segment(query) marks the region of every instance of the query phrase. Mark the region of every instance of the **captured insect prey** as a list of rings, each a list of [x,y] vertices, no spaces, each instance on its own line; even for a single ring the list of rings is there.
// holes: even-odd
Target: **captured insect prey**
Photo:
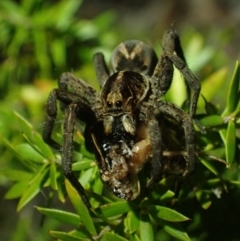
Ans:
[[[58,88],[52,90],[47,101],[46,110],[46,120],[43,132],[43,140],[54,148],[62,151],[62,167],[63,173],[82,198],[87,208],[92,207],[83,187],[79,182],[72,170],[73,135],[76,122],[80,121],[85,123],[84,133],[86,148],[95,155],[102,181],[113,194],[122,199],[133,200],[137,198],[141,192],[141,183],[139,179],[139,175],[147,165],[150,174],[144,188],[149,189],[169,173],[177,176],[177,186],[180,187],[196,169],[196,158],[195,149],[196,143],[193,122],[201,86],[199,81],[193,74],[186,63],[178,34],[175,30],[171,29],[164,33],[162,45],[163,50],[159,59],[152,48],[143,42],[136,40],[128,40],[118,45],[113,52],[111,59],[111,71],[109,71],[102,53],[95,53],[94,58],[95,71],[101,87],[99,92],[84,81],[71,73],[63,73],[58,82]],[[170,88],[173,79],[174,65],[182,73],[191,93],[190,103],[188,112],[162,98]],[[57,100],[65,114],[63,129],[63,145],[58,144],[52,137],[53,128],[57,114]],[[166,156],[166,151],[172,152],[187,153],[185,155]]]

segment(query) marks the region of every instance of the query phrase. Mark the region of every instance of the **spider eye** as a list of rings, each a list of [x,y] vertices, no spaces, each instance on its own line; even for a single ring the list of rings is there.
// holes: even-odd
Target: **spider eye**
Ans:
[[[112,103],[108,101],[107,104],[108,108],[111,108],[112,107]]]
[[[116,107],[121,107],[122,105],[122,101],[117,101],[116,103]]]

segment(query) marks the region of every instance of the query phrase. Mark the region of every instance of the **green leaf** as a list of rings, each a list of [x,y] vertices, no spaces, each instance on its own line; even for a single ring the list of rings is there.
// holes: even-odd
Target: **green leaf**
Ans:
[[[126,219],[127,228],[128,228],[130,234],[131,234],[136,231],[138,230],[139,226],[139,216],[136,211],[131,210],[131,211],[128,212]]]
[[[227,129],[226,140],[226,157],[227,167],[231,167],[230,166],[233,162],[235,158],[236,140],[236,131],[235,124],[233,120],[229,120]]]
[[[225,129],[221,129],[219,132],[219,133],[224,144],[226,145],[226,140],[227,130]]]
[[[102,241],[128,241],[128,240],[116,234],[110,232],[106,232],[101,240]]]
[[[141,241],[137,234],[135,233],[133,233],[129,235],[129,240],[132,241]]]
[[[20,155],[21,155],[23,159],[29,160],[34,162],[43,163],[43,162],[45,158],[36,151],[32,146],[27,143],[22,143],[18,145],[15,148],[16,152]]]
[[[218,175],[219,175],[218,171],[212,164],[212,163],[199,157],[199,159],[203,165],[209,169],[213,174]]]
[[[0,173],[0,174],[4,175],[6,178],[12,181],[24,181],[26,182],[30,180],[33,176],[33,174],[29,172],[22,171],[16,170],[9,170],[1,172]]]
[[[191,240],[186,232],[184,231],[183,230],[177,223],[174,223],[164,222],[163,225],[162,224],[164,230],[171,235],[172,235],[172,236],[184,241],[191,241]]]
[[[72,203],[82,222],[88,231],[91,235],[96,235],[97,233],[92,219],[87,208],[84,203],[82,199],[81,197],[80,199],[79,193],[75,190],[67,179],[65,179],[65,183],[67,192]]]
[[[96,177],[92,185],[91,184],[93,192],[96,194],[97,194],[101,195],[104,187],[104,185],[102,181],[99,177]]]
[[[19,128],[22,133],[24,133],[24,135],[29,142],[29,143],[33,144],[34,148],[35,148],[45,157],[50,160],[54,160],[55,158],[55,157],[49,146],[45,143],[44,142],[41,136],[33,129],[31,124],[27,121],[19,114],[16,112],[14,112],[15,115],[17,119],[17,123],[19,124]]]
[[[57,178],[58,174],[57,176],[56,165],[56,163],[52,162],[50,165],[50,182],[52,189],[56,190],[58,189]]]
[[[169,190],[163,194],[160,198],[159,200],[160,200],[164,202],[172,200],[175,195],[175,193],[173,191]]]
[[[153,225],[152,224],[150,221],[150,219],[149,215],[142,212],[140,214],[140,228],[139,232],[140,234],[140,238],[141,240],[154,241]]]
[[[227,72],[228,71],[226,67],[223,67],[215,72],[211,75],[206,78],[202,83],[201,88],[201,92],[204,97],[207,101],[210,101],[216,94],[219,89],[222,85],[225,80],[226,80]],[[205,102],[203,98],[199,98],[198,103],[198,107],[202,109],[204,109],[205,105]],[[213,87],[214,85],[214,89]]]
[[[83,238],[79,237],[75,237],[77,236],[64,232],[56,231],[49,231],[50,235],[54,237],[55,238],[60,239],[62,241],[90,241],[90,239]]]
[[[72,169],[74,171],[78,171],[88,169],[97,165],[96,162],[90,159],[86,158],[82,158],[82,160],[78,161],[74,163],[73,162]]]
[[[57,19],[57,22],[55,27],[62,31],[63,31],[71,27],[71,23],[73,22],[73,19],[72,19],[74,15],[79,8],[80,4],[81,6],[82,1],[78,0],[70,0],[66,1],[62,1],[55,5],[53,9],[55,11],[52,13],[56,13],[55,19]]]
[[[122,201],[114,202],[115,203],[106,204],[100,207],[100,211],[104,217],[113,217],[119,215],[121,215],[131,210],[131,206],[130,205],[127,201],[123,200]]]
[[[240,97],[236,108],[234,111],[234,112],[231,113],[231,117],[234,117],[239,116],[240,110]],[[240,91],[239,94],[240,96]],[[238,121],[237,123],[239,123]]]
[[[164,201],[171,200],[175,194],[172,191],[168,190],[173,186],[175,179],[175,178],[173,175],[162,179],[151,191],[149,197],[150,200],[155,199],[153,200]],[[145,204],[143,203],[145,202],[141,203],[141,206]]]
[[[239,101],[238,96],[239,87],[240,77],[240,70],[239,61],[237,61],[236,64],[234,72],[231,80],[229,90],[228,88],[227,103],[227,108],[225,112],[224,110],[224,116],[230,115],[236,108]]]
[[[23,194],[19,202],[17,207],[17,211],[19,211],[31,200],[38,194],[40,190],[44,180],[46,174],[48,170],[46,167],[47,167],[47,164],[46,164],[42,166],[36,175],[34,175],[34,178],[30,181],[28,186],[27,188]]]
[[[29,162],[23,159],[21,155],[20,156],[16,150],[15,151],[15,146],[11,143],[1,136],[0,137],[2,140],[4,144],[12,154],[12,155],[16,156],[17,160],[25,167],[31,171],[32,171],[36,168],[33,168],[33,166],[28,164],[30,163]]]
[[[68,212],[60,210],[44,208],[40,207],[36,207],[38,211],[45,215],[61,222],[62,223],[64,223],[78,227],[81,221],[78,215]]]
[[[65,184],[64,186],[63,181],[64,183],[63,178],[59,178],[58,181],[58,191],[57,189],[58,193],[58,197],[60,201],[64,203],[66,200],[66,195],[67,197],[66,193]]]
[[[223,122],[223,118],[221,116],[215,115],[209,115],[211,116],[207,116],[200,119],[199,122],[201,125],[202,126],[208,127],[221,125],[225,122]]]
[[[66,44],[64,40],[62,39],[54,39],[56,40],[52,41],[51,46],[50,44],[53,60],[56,67],[57,68],[63,68],[64,65],[65,67],[66,53]]]
[[[212,48],[208,47],[204,42],[204,37],[200,34],[196,32],[191,37],[191,38],[188,37],[187,45],[186,45],[184,50],[185,54],[189,67],[193,72],[193,73],[197,72],[205,66],[210,60],[214,54],[215,52]],[[197,60],[199,61],[196,61],[196,57],[197,55]]]
[[[149,208],[149,210],[152,216],[157,216],[157,217],[167,221],[176,222],[180,222],[185,221],[190,219],[187,217],[172,209],[162,206],[157,206],[151,205]]]
[[[79,181],[82,185],[82,186],[90,188],[89,187],[93,178],[96,173],[97,168],[95,165],[95,167],[85,170],[87,171],[81,172],[81,174],[79,180]]]
[[[218,113],[218,110],[216,106],[210,102],[207,101],[203,95],[200,96],[203,98],[203,99],[205,103],[205,110],[207,115],[213,115]]]
[[[90,40],[88,39],[96,38],[97,34],[99,34],[99,28],[92,22],[94,21],[86,20],[82,20],[82,21],[75,23],[72,27],[72,32],[73,30],[77,38],[83,41]]]
[[[47,42],[47,36],[46,32],[43,29],[39,28],[35,28],[37,29],[33,29],[32,33],[34,42],[34,46],[35,56],[37,62],[40,68],[40,72],[42,75],[43,76],[50,76],[50,72],[51,66],[50,58],[48,57]],[[44,19],[43,17],[42,19]]]
[[[197,199],[201,205],[203,207],[201,208],[207,209],[209,208],[212,202],[211,201],[210,197],[207,192],[206,192],[202,190],[198,190],[197,192],[196,190],[196,195]]]
[[[27,188],[29,184],[27,183],[29,182],[18,182],[14,184],[13,184],[7,192],[4,197],[7,199],[13,199],[21,197]]]
[[[77,229],[75,229],[69,232],[69,234],[75,237],[81,238],[85,240],[89,240],[90,239],[89,234],[88,234],[86,229],[82,225]],[[96,236],[91,237],[94,239],[94,237],[96,241],[97,239],[95,238]]]

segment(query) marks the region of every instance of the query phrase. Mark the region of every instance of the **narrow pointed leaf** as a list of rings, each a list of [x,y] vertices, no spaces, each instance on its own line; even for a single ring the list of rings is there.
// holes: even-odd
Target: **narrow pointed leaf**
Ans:
[[[64,241],[90,241],[90,239],[89,239],[78,237],[75,236],[65,232],[55,231],[50,231],[50,233],[49,231],[50,235],[59,240]]]
[[[17,211],[21,210],[24,206],[38,194],[40,190],[43,183],[43,181],[48,170],[46,168],[47,165],[43,165],[42,167],[35,176],[29,183],[28,187],[27,188],[23,194],[19,202],[17,207]]]
[[[23,159],[29,160],[34,162],[43,163],[43,162],[45,158],[41,155],[31,146],[27,143],[22,143],[18,145],[15,148],[16,152],[20,155],[21,155]]]
[[[18,182],[14,184],[13,184],[7,192],[4,197],[4,198],[9,199],[13,199],[21,197],[27,188],[29,184],[27,183],[29,182]]]
[[[218,70],[208,77],[202,83],[201,93],[207,101],[209,101],[214,97],[221,86],[226,79],[227,73],[227,67],[226,69],[225,67]],[[204,109],[205,107],[205,102],[203,98],[199,98],[198,105],[201,109]]]
[[[66,44],[64,40],[60,39],[55,39],[50,46],[51,47],[51,51],[54,63],[57,68],[62,68],[66,63]]]
[[[56,163],[54,162],[53,161],[50,165],[50,182],[52,189],[56,190],[58,189],[57,178]]]
[[[238,95],[240,79],[240,68],[239,61],[237,61],[233,75],[231,80],[230,85],[228,92],[227,99],[227,109],[225,113],[224,112],[224,116],[226,116],[232,113],[236,108],[239,101],[238,99]]]
[[[59,199],[63,204],[66,200],[66,195],[67,197],[66,192],[66,191],[64,183],[62,180],[62,178],[58,178],[58,197]]]
[[[102,192],[104,185],[100,178],[96,178],[94,181],[93,186],[92,184],[92,189],[95,194],[97,194],[101,195],[102,193]]]
[[[233,162],[235,157],[236,141],[236,130],[234,121],[230,120],[228,123],[226,139],[226,157],[227,167],[229,167]]]
[[[219,133],[224,144],[226,145],[226,140],[227,130],[225,129],[221,129],[219,132]]]
[[[131,233],[129,237],[130,241],[141,241],[137,234],[135,233],[132,233],[132,235]]]
[[[1,172],[0,173],[0,174],[4,175],[7,179],[14,181],[26,181],[26,182],[32,179],[33,175],[32,173],[23,171],[16,170],[12,169],[14,170],[9,170]]]
[[[25,167],[31,171],[34,169],[31,164],[30,166],[29,163],[29,162],[23,159],[21,155],[20,156],[16,150],[15,151],[15,146],[4,138],[3,139],[0,135],[0,137],[2,140],[4,144],[12,154],[13,155],[14,155],[19,162]]]
[[[211,162],[208,161],[201,158],[199,158],[199,159],[203,165],[209,169],[213,174],[218,175],[219,175],[219,172],[218,171]]]
[[[207,194],[209,193],[207,193],[202,190],[198,190],[197,192],[196,190],[196,195],[197,199],[202,207],[202,208],[207,209],[210,207],[211,203],[212,203],[209,195]]]
[[[157,217],[167,221],[175,222],[179,222],[188,220],[190,219],[180,213],[172,209],[162,206],[155,206],[153,205],[149,207],[150,212],[152,216],[154,216],[156,215]]]
[[[79,8],[80,4],[81,6],[82,1],[78,0],[71,0],[67,1],[59,1],[59,3],[55,5],[55,6],[53,9],[55,13],[57,13],[56,17],[54,18],[57,20],[56,25],[57,28],[63,31],[71,26],[72,18],[75,13]]]
[[[97,234],[93,221],[88,210],[86,206],[83,202],[78,193],[72,186],[68,180],[66,178],[65,183],[67,191],[67,192],[72,203],[82,222],[90,234],[94,236],[95,235]]]
[[[127,227],[129,231],[129,233],[132,233],[138,230],[139,226],[139,216],[136,211],[132,211],[132,210],[128,212],[126,219]]]
[[[78,215],[68,212],[66,212],[61,210],[51,209],[46,208],[36,207],[38,211],[45,215],[61,222],[64,223],[78,227],[81,221]]]
[[[102,241],[128,241],[128,240],[116,234],[108,232],[106,232],[101,240]]]
[[[55,157],[49,146],[46,144],[44,142],[40,134],[35,131],[30,123],[22,117],[19,113],[15,112],[14,111],[15,116],[16,116],[20,131],[24,133],[27,138],[28,141],[33,144],[36,149],[39,150],[40,153],[48,159],[55,159]]]
[[[221,116],[215,115],[209,115],[211,116],[207,116],[200,119],[199,122],[201,125],[202,126],[210,127],[213,126],[221,125],[225,122],[223,122],[223,118]]]
[[[77,171],[88,169],[97,165],[96,162],[90,159],[86,158],[81,158],[83,159],[78,161],[74,163],[73,162],[72,169],[72,170]]]
[[[164,230],[168,233],[174,237],[175,237],[183,241],[191,241],[191,240],[186,232],[176,223],[164,222],[163,227]]]
[[[153,229],[152,225],[150,221],[149,215],[141,212],[140,215],[140,229],[139,231],[140,235],[140,239],[143,240],[154,241],[154,236]]]
[[[123,200],[124,201],[120,201],[104,205],[100,207],[100,211],[104,217],[111,217],[124,214],[125,213],[131,210],[131,208],[128,202]]]

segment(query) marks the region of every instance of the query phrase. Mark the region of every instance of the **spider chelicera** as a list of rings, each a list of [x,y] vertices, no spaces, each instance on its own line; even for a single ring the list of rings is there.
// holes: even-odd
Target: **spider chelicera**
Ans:
[[[138,174],[148,161],[151,165],[151,178],[146,187],[150,187],[161,179],[164,172],[166,159],[164,155],[164,150],[171,150],[176,142],[172,136],[172,128],[182,130],[184,142],[178,143],[180,149],[184,149],[186,153],[184,159],[186,164],[178,179],[178,183],[183,183],[195,169],[196,165],[195,144],[195,134],[192,121],[196,111],[196,106],[200,91],[200,83],[187,66],[181,46],[179,37],[175,30],[171,29],[165,32],[162,45],[163,51],[159,61],[152,47],[138,40],[128,40],[117,46],[112,55],[111,62],[112,71],[110,75],[102,53],[94,54],[94,62],[96,74],[101,86],[101,90],[97,91],[85,82],[70,73],[63,73],[58,82],[58,88],[51,92],[48,99],[46,109],[46,120],[43,132],[43,140],[54,148],[62,150],[62,169],[65,176],[79,193],[87,207],[91,207],[84,189],[74,174],[71,167],[72,163],[73,138],[75,122],[79,120],[85,123],[84,135],[87,149],[95,154],[102,180],[115,195],[126,200],[133,200],[140,194],[140,187]],[[189,114],[172,103],[159,99],[169,90],[173,77],[174,66],[181,71],[191,91]],[[58,144],[51,136],[57,114],[57,101],[61,102],[61,106],[65,113],[63,132],[63,145]]]

